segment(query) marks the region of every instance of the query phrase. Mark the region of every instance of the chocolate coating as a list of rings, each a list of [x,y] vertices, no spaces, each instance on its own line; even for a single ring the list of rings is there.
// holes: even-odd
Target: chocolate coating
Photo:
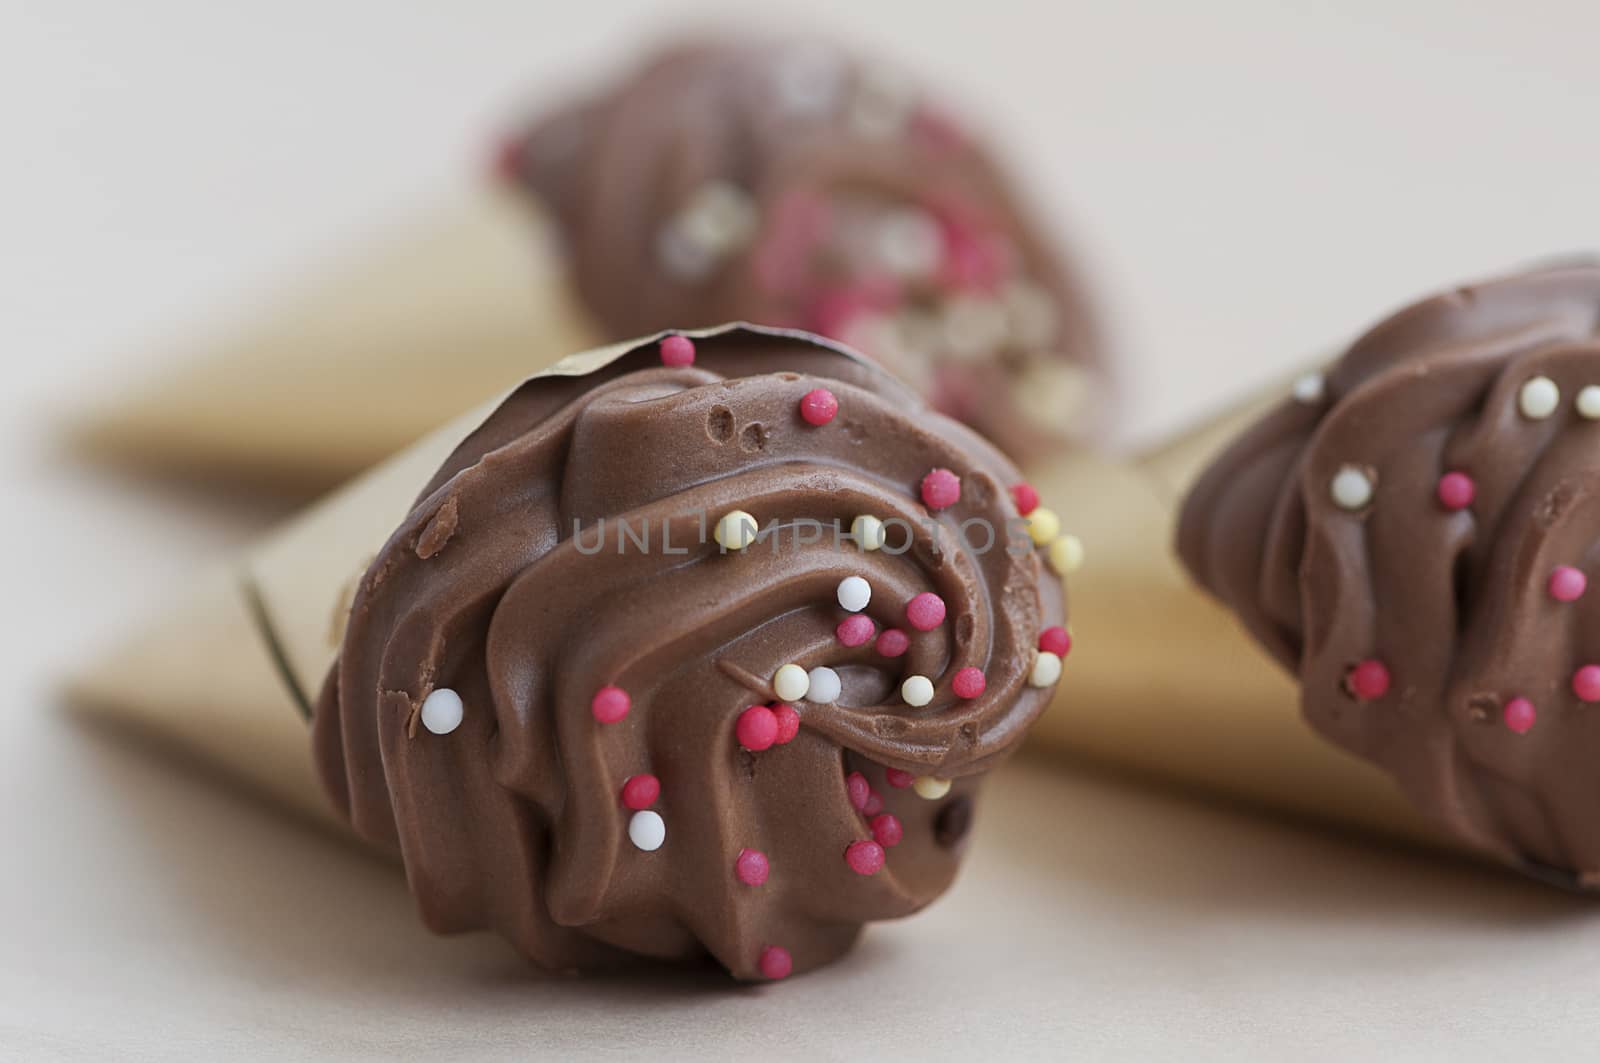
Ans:
[[[864,65],[825,45],[791,41],[777,45],[690,45],[661,53],[599,95],[547,118],[511,142],[502,158],[502,170],[550,208],[565,239],[579,294],[610,336],[624,338],[668,327],[707,326],[735,320],[806,329],[842,340],[889,366],[943,411],[973,425],[1017,456],[1083,430],[1086,375],[1077,368],[1094,363],[1096,348],[1084,296],[988,154],[945,113],[887,67]]]
[[[680,961],[712,956],[740,979],[760,978],[765,947],[787,948],[798,972],[843,954],[865,922],[915,913],[951,884],[961,853],[947,844],[949,808],[970,801],[983,774],[1014,749],[1052,692],[1027,685],[1039,630],[1062,621],[1061,591],[1029,545],[1007,547],[1014,468],[972,432],[926,409],[887,374],[847,353],[803,337],[737,329],[698,339],[694,365],[668,369],[651,342],[582,377],[539,376],[520,388],[453,453],[360,582],[338,659],[315,710],[314,743],[320,771],[337,806],[364,837],[398,849],[425,922],[440,932],[493,928],[542,967],[599,968],[641,957]],[[774,701],[773,676],[786,663],[836,669],[843,687],[835,703],[798,701],[799,735],[756,753],[740,747],[735,726],[745,708]],[[863,575],[873,589],[866,613],[881,627],[905,627],[906,602],[930,589],[948,604],[946,620],[893,659],[837,639],[839,581]],[[874,835],[846,785],[860,771],[905,832],[878,873],[859,875],[844,859],[847,845]],[[657,777],[665,842],[650,852],[631,842],[623,783],[646,772]],[[912,546],[865,551],[831,533],[861,513],[907,521]],[[724,554],[707,531],[735,508],[780,525],[775,536]],[[417,725],[423,700],[438,687],[457,691],[466,706],[460,727],[442,736]],[[927,523],[917,484],[933,466],[959,474],[962,500]],[[948,796],[932,801],[887,783],[887,768],[955,779]],[[815,427],[800,417],[800,398],[820,386],[838,397],[838,417]],[[600,723],[590,699],[609,684],[628,692],[632,705],[620,722]],[[931,676],[938,692],[927,707],[912,710],[897,694],[907,674]],[[951,676],[968,665],[984,670],[986,690],[968,701],[951,693]],[[765,853],[771,876],[747,886],[735,869],[743,849]],[[798,542],[796,522],[809,517],[830,527],[819,542]],[[960,526],[978,518],[997,527],[994,547]]]
[[[1600,590],[1562,601],[1550,591],[1551,574],[1561,565],[1600,575],[1600,424],[1578,408],[1580,389],[1600,384],[1600,266],[1572,264],[1451,291],[1403,310],[1361,337],[1326,374],[1321,397],[1286,401],[1238,440],[1205,473],[1183,505],[1177,548],[1189,569],[1302,684],[1302,711],[1321,734],[1388,770],[1415,802],[1462,838],[1517,865],[1592,886],[1600,881],[1600,707],[1579,700],[1572,681],[1578,668],[1600,660]],[[1352,673],[1359,662],[1378,662],[1361,678]]]

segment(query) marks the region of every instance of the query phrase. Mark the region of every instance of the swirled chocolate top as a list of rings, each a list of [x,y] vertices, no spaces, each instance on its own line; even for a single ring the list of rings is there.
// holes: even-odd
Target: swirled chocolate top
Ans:
[[[611,335],[620,339],[660,329],[742,320],[806,329],[843,340],[887,365],[943,411],[975,426],[1015,456],[1085,430],[1084,396],[1096,350],[1084,297],[991,158],[953,119],[887,66],[865,65],[819,43],[792,42],[769,45],[699,45],[663,52],[601,94],[547,118],[510,142],[501,157],[502,173],[535,193],[558,219],[581,296]]]
[[[828,962],[847,949],[865,922],[913,913],[937,897],[955,876],[980,776],[1015,748],[1050,696],[1060,663],[1063,608],[1058,580],[1043,567],[1012,502],[1017,470],[978,436],[928,409],[880,369],[810,338],[741,328],[641,345],[586,376],[538,376],[513,394],[446,462],[360,582],[337,662],[316,708],[313,743],[333,799],[363,836],[398,848],[426,923],[442,932],[491,927],[547,968],[595,968],[639,956],[681,961],[710,955],[741,979],[773,978]]]
[[[1193,576],[1234,610],[1257,639],[1301,680],[1303,711],[1321,733],[1387,769],[1415,801],[1461,837],[1529,870],[1592,886],[1600,882],[1600,704],[1600,597],[1585,588],[1600,562],[1600,266],[1576,265],[1532,272],[1439,295],[1400,312],[1361,337],[1326,374],[1303,378],[1286,401],[1223,454],[1196,485],[1183,508],[1177,547]]]

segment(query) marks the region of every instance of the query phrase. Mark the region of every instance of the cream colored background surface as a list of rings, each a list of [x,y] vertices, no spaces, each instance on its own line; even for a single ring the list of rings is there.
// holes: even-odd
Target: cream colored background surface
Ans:
[[[906,924],[875,930],[847,964],[776,989],[744,992],[704,979],[587,983],[539,981],[493,940],[434,941],[418,929],[393,871],[115,738],[55,715],[49,678],[266,519],[270,506],[123,485],[59,463],[42,440],[46,417],[78,388],[110,389],[164,339],[253,303],[303,265],[451,192],[518,94],[551,91],[693,6],[719,19],[744,5],[468,3],[446,5],[149,2],[0,5],[0,127],[5,130],[0,218],[0,485],[9,600],[0,639],[11,694],[0,708],[0,903],[0,1057],[283,1058],[428,1052],[449,1056],[693,1055],[942,1056],[1436,1057],[1585,1048],[1599,1026],[1600,909],[1493,873],[1306,832],[1106,781],[1023,768],[1001,781],[979,830],[979,858],[946,902]],[[1147,438],[1246,383],[1267,379],[1421,289],[1543,254],[1599,246],[1596,13],[1587,3],[1189,3],[953,5],[811,1],[792,11],[890,50],[988,115],[1058,223],[1092,264],[1129,365],[1126,439]]]

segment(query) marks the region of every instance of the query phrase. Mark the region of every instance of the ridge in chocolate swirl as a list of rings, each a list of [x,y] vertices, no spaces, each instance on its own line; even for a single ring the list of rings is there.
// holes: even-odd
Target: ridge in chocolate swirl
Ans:
[[[1301,680],[1303,711],[1320,733],[1391,772],[1412,799],[1462,838],[1534,873],[1594,888],[1600,881],[1600,590],[1585,589],[1600,560],[1600,266],[1571,264],[1459,289],[1409,307],[1365,334],[1325,376],[1304,378],[1289,399],[1224,453],[1197,483],[1183,508],[1177,546],[1193,576],[1236,612],[1253,635]]]
[[[741,979],[773,978],[828,962],[848,948],[865,922],[911,914],[938,897],[956,874],[979,777],[1016,746],[1049,699],[1059,661],[1034,646],[1064,615],[1060,591],[1028,541],[1007,534],[1019,521],[1008,491],[1018,474],[989,444],[922,405],[881,370],[806,336],[740,328],[641,345],[586,376],[541,376],[525,384],[455,451],[363,577],[313,724],[319,769],[337,804],[364,837],[398,848],[425,921],[439,932],[492,928],[550,969],[606,967],[634,956],[683,961],[710,955]],[[747,512],[767,536],[738,550],[724,516]],[[889,525],[878,545],[862,515]]]
[[[866,65],[820,42],[790,41],[766,45],[706,44],[667,49],[603,93],[544,120],[510,142],[500,158],[501,171],[553,211],[569,252],[578,291],[609,334],[620,339],[662,329],[740,320],[803,328],[848,342],[914,384],[937,408],[978,428],[1014,456],[1081,431],[1096,348],[1086,299],[988,154],[946,113],[885,65]]]

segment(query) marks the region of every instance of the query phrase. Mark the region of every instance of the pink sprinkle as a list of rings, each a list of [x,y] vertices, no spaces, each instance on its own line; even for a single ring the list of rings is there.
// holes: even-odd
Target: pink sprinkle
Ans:
[[[1507,727],[1517,734],[1524,734],[1534,726],[1536,715],[1536,710],[1532,702],[1523,696],[1513,699],[1504,706],[1504,720]]]
[[[836,397],[828,389],[818,388],[805,394],[800,401],[800,412],[803,419],[809,424],[815,426],[825,425],[835,418],[839,407]]]
[[[869,790],[867,801],[861,811],[865,816],[872,817],[877,815],[883,811],[884,805],[882,796],[875,790]]]
[[[845,779],[848,799],[854,809],[861,811],[865,809],[871,790],[870,784],[860,772],[850,772]]]
[[[759,960],[759,968],[763,976],[772,980],[779,980],[787,977],[792,972],[792,959],[788,950],[780,946],[767,946],[762,949]]]
[[[1370,701],[1383,697],[1390,687],[1390,675],[1388,669],[1380,660],[1368,659],[1360,662],[1346,674],[1346,688],[1357,700]]]
[[[974,699],[981,695],[986,687],[986,680],[982,671],[975,667],[968,667],[959,670],[952,679],[952,688],[958,697],[965,699]]]
[[[738,742],[743,748],[757,752],[766,750],[774,744],[779,733],[779,726],[777,718],[773,711],[764,705],[757,705],[746,708],[740,715],[736,724],[736,734]]]
[[[751,886],[762,886],[768,879],[770,870],[768,860],[765,854],[757,850],[745,848],[737,855],[735,868],[737,877],[743,884]]]
[[[679,335],[672,335],[660,340],[660,356],[664,365],[675,368],[690,366],[695,362],[695,347],[693,341],[687,337]]]
[[[660,792],[660,781],[652,774],[640,774],[629,777],[625,782],[621,792],[623,804],[628,808],[635,811],[649,808],[658,799]]]
[[[857,613],[851,615],[839,623],[836,629],[836,636],[839,642],[848,647],[858,647],[871,640],[876,630],[874,622],[866,615]]]
[[[885,849],[876,841],[862,839],[852,842],[845,851],[845,860],[852,870],[861,875],[866,876],[875,875],[885,864]]]
[[[1024,482],[1013,485],[1010,490],[1019,515],[1028,516],[1039,505],[1040,499],[1038,491],[1028,483]]]
[[[1064,627],[1058,626],[1052,626],[1041,632],[1038,644],[1038,648],[1042,651],[1052,653],[1060,657],[1064,658],[1069,654],[1072,643],[1071,637]]]
[[[906,614],[911,625],[919,631],[929,631],[939,626],[945,618],[946,608],[944,601],[937,595],[931,592],[924,592],[915,596],[908,604]]]
[[[950,470],[942,468],[934,468],[921,481],[920,491],[922,500],[927,507],[932,510],[944,509],[959,501],[961,493],[960,479]]]
[[[874,817],[869,824],[875,839],[883,848],[894,847],[903,839],[903,828],[898,818],[891,814],[886,813]]]
[[[909,637],[903,630],[892,628],[884,630],[877,639],[875,649],[880,655],[890,658],[896,658],[907,652],[910,642]]]
[[[893,768],[888,768],[886,772],[887,781],[890,786],[897,789],[903,789],[913,785],[916,776],[911,772]]]
[[[1475,497],[1476,489],[1475,482],[1466,474],[1459,472],[1449,472],[1441,477],[1437,486],[1437,496],[1440,504],[1449,510],[1456,511],[1464,509],[1471,505]]]
[[[1600,665],[1591,664],[1579,668],[1574,674],[1572,681],[1572,688],[1577,697],[1582,701],[1591,703],[1600,701]]]
[[[777,725],[775,745],[786,745],[797,736],[800,726],[800,717],[797,711],[793,706],[786,704],[779,704],[771,708]]]
[[[626,717],[631,707],[631,699],[625,691],[615,685],[606,685],[596,692],[591,701],[591,710],[596,720],[604,724],[616,723]]]
[[[1551,574],[1548,587],[1551,596],[1560,602],[1574,602],[1585,593],[1587,580],[1583,572],[1571,566],[1558,566]]]

